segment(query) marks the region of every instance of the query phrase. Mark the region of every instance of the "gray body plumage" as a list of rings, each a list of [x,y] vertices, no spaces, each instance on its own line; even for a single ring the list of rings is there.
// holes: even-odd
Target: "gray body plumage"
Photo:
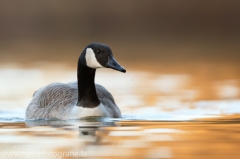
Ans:
[[[71,118],[70,114],[74,107],[77,107],[78,97],[78,86],[77,82],[66,83],[68,84],[58,83],[53,83],[41,88],[35,92],[31,101],[26,111],[26,119],[51,119],[56,118],[65,120],[67,119],[71,119]],[[121,117],[121,113],[119,109],[116,105],[112,95],[102,86],[97,84],[95,84],[96,90],[97,95],[101,103],[104,107],[108,115],[107,117],[117,118]],[[85,108],[88,109],[94,109],[92,108]]]

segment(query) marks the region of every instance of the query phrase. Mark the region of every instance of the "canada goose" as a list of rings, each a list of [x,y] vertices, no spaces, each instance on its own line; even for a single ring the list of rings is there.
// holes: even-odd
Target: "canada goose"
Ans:
[[[53,83],[39,89],[35,92],[31,101],[26,110],[26,119],[49,119],[56,118],[64,120],[71,119],[78,119],[82,117],[93,116],[97,116],[117,118],[121,118],[121,113],[117,105],[116,105],[112,95],[102,86],[94,83],[95,73],[96,69],[101,67],[110,68],[126,73],[126,70],[118,64],[118,63],[113,57],[112,51],[107,45],[98,43],[91,43],[84,49],[80,56],[78,60],[78,64],[77,77],[78,81],[65,84],[61,83]]]

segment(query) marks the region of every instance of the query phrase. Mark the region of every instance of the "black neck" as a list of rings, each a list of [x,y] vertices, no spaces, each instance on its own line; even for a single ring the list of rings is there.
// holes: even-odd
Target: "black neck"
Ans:
[[[94,81],[96,69],[93,69],[88,67],[84,65],[78,64],[78,101],[77,106],[81,106],[87,108],[92,108],[97,107],[100,103],[100,102],[97,95]]]

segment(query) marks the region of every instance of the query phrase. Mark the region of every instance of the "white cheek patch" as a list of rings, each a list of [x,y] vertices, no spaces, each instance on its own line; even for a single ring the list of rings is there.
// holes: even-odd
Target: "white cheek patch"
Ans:
[[[86,54],[85,57],[87,66],[93,68],[99,68],[103,67],[97,60],[95,54],[91,48],[87,48],[86,50]]]

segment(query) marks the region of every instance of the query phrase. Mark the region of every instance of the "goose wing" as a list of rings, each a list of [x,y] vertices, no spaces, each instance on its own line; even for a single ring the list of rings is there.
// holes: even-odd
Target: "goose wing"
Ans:
[[[100,101],[105,107],[112,115],[112,117],[116,118],[120,118],[121,116],[121,112],[115,102],[113,97],[110,92],[106,91],[108,90],[106,89],[102,86],[98,84],[95,84],[96,88],[96,90],[98,97]]]
[[[53,83],[39,90],[35,93],[34,97],[39,108],[44,108],[44,107],[60,105],[62,106],[66,106],[74,102],[76,102],[77,98],[77,88],[73,87],[70,86],[72,85],[67,84],[57,83]]]
[[[78,96],[77,89],[77,88],[74,83],[65,84],[59,83],[53,83],[41,88],[35,92],[31,101],[26,111],[26,117],[27,119],[46,118],[60,118],[69,112],[74,105],[76,105]]]

